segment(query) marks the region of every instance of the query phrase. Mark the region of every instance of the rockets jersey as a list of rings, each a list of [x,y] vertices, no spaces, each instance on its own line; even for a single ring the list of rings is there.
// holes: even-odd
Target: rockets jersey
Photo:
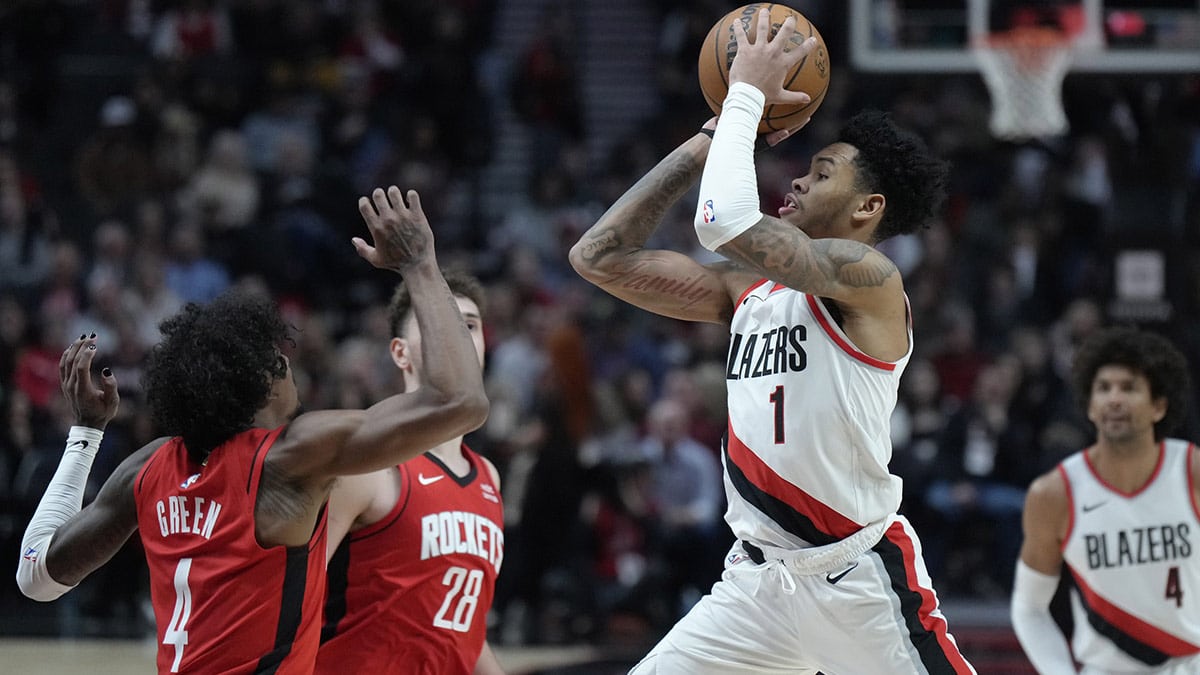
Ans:
[[[1200,653],[1200,521],[1192,496],[1191,467],[1195,455],[1189,442],[1167,438],[1160,446],[1159,463],[1146,485],[1132,493],[1125,493],[1102,481],[1083,450],[1062,461],[1058,468],[1067,485],[1071,518],[1062,553],[1076,585],[1071,599],[1075,627],[1071,646],[1078,660],[1089,666],[1113,672],[1145,672],[1148,666],[1166,665],[1169,659]]]
[[[885,362],[867,355],[852,345],[819,298],[764,279],[746,290],[735,305],[727,364],[728,430],[723,456],[728,504],[726,519],[736,537],[750,543],[789,550],[831,544],[895,513],[901,501],[901,480],[887,471],[892,452],[889,428],[901,374],[912,352],[912,331],[908,329],[909,350],[898,362]]]
[[[394,673],[398,675],[447,675],[472,673],[486,639],[486,616],[492,604],[495,582],[503,557],[503,509],[499,493],[482,458],[464,445],[462,449],[471,466],[467,474],[459,478],[429,452],[398,466],[400,494],[394,509],[380,521],[348,534],[329,561],[327,601],[316,673]]]
[[[310,673],[319,643],[319,616],[325,580],[326,513],[322,510],[312,537],[305,546],[264,548],[256,541],[255,506],[266,455],[282,429],[270,430],[255,428],[239,433],[212,451],[205,466],[190,461],[180,437],[171,439],[153,453],[136,477],[134,488],[139,530],[150,572],[151,598],[157,620],[158,672],[217,673]]]

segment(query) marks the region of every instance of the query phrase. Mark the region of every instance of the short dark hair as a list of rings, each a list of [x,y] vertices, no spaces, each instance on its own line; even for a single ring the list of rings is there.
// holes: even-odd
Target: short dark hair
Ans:
[[[281,318],[276,307],[268,298],[230,291],[207,304],[189,303],[178,313],[160,323],[161,341],[150,350],[142,382],[154,422],[162,434],[181,436],[190,458],[202,463],[210,452],[236,434],[252,427],[255,415],[268,401],[273,381],[285,377],[288,369],[279,349],[289,337],[288,327]]]
[[[443,270],[443,275],[453,295],[468,298],[474,302],[482,314],[485,309],[485,291],[480,281],[468,272],[455,268]],[[389,327],[393,336],[398,337],[405,337],[402,333],[408,317],[412,309],[412,298],[406,284],[402,281],[397,287],[389,303],[388,312]]]
[[[1156,398],[1165,397],[1168,403],[1166,414],[1154,427],[1155,440],[1161,440],[1177,428],[1186,415],[1189,378],[1186,357],[1168,340],[1159,334],[1130,327],[1116,327],[1102,330],[1088,337],[1079,347],[1074,358],[1072,373],[1072,386],[1078,403],[1086,415],[1094,379],[1098,370],[1104,366],[1117,365],[1127,367],[1145,376],[1149,383],[1152,397]]]
[[[898,127],[888,114],[877,110],[865,110],[852,117],[839,132],[837,140],[853,146],[858,150],[854,163],[857,173],[857,188],[868,192],[884,194],[886,201],[885,210],[873,236],[876,243],[896,235],[912,233],[927,225],[940,209],[945,198],[948,163],[933,156],[922,139],[912,132]]]

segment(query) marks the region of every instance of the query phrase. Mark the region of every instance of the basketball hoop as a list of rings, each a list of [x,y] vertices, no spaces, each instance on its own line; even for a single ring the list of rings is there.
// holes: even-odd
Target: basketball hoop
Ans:
[[[991,132],[997,138],[1015,141],[1059,136],[1069,129],[1061,98],[1061,87],[1072,57],[1072,38],[1063,32],[1052,28],[1021,26],[1007,31],[993,33],[973,45],[972,49],[992,99]]]

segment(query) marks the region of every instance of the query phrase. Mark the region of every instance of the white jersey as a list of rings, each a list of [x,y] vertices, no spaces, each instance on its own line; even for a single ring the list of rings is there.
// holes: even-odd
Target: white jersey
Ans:
[[[1072,647],[1077,659],[1098,672],[1147,672],[1148,667],[1171,667],[1172,660],[1200,654],[1200,522],[1192,496],[1191,475],[1192,445],[1184,440],[1168,439],[1161,444],[1159,463],[1146,486],[1127,494],[1104,482],[1096,473],[1083,451],[1063,460],[1058,467],[1067,485],[1072,517],[1062,553],[1075,581],[1072,603],[1074,623]]]
[[[735,305],[727,365],[729,428],[723,459],[728,506],[726,519],[736,537],[759,546],[792,549],[829,545],[894,515],[901,501],[901,480],[887,471],[891,455],[889,424],[901,375],[913,349],[910,328],[908,353],[897,362],[880,361],[856,349],[818,298],[764,279],[747,290]]]

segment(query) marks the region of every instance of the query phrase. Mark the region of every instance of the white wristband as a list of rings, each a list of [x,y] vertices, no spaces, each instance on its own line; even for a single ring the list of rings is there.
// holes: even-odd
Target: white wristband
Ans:
[[[103,436],[103,430],[73,425],[69,432],[65,449],[59,465],[25,532],[22,542],[16,578],[19,587],[25,595],[35,600],[48,601],[56,599],[74,587],[59,583],[50,576],[46,567],[46,554],[53,536],[62,525],[81,510],[83,496],[90,470]]]
[[[1049,606],[1057,588],[1059,580],[1058,575],[1047,575],[1031,568],[1023,561],[1019,560],[1016,567],[1014,585],[1010,608],[1012,625],[1018,640],[1030,661],[1041,675],[1056,675],[1077,672],[1067,640],[1050,615]]]
[[[697,209],[694,222],[699,241],[706,248],[714,251],[755,225],[764,216],[759,209],[759,199],[753,154],[758,124],[765,106],[765,95],[755,87],[743,82],[735,82],[729,88],[702,175]]]

